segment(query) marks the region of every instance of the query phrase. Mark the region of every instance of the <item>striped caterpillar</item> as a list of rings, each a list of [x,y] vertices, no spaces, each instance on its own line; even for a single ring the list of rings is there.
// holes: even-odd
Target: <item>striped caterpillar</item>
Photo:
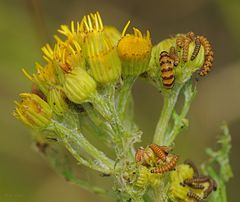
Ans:
[[[151,173],[163,174],[164,173],[172,170],[175,169],[176,164],[178,159],[178,155],[172,155],[171,154],[170,161],[162,165],[151,170]]]
[[[175,78],[174,75],[173,70],[174,60],[169,56],[168,52],[164,51],[163,50],[160,54],[159,62],[160,64],[162,75],[162,81],[165,88],[170,89],[173,87]]]
[[[195,42],[195,47],[193,52],[191,56],[191,61],[193,61],[197,56],[200,50],[201,46],[201,42],[199,38],[200,37],[196,37]]]
[[[207,202],[205,200],[200,197],[196,194],[192,192],[188,192],[187,195],[189,198],[193,199],[197,202]]]
[[[164,161],[166,161],[167,153],[164,147],[163,149],[162,147],[155,144],[150,144],[149,146],[153,151],[156,155],[157,157]]]
[[[191,161],[185,161],[185,164],[187,164],[191,166],[194,171],[194,177],[190,179],[185,179],[183,185],[184,186],[186,185],[192,188],[197,189],[204,189],[205,187],[202,183],[208,183],[208,187],[204,190],[204,194],[203,198],[207,198],[212,191],[216,191],[217,187],[216,181],[211,178],[212,177],[206,176],[199,176],[199,174],[196,167],[195,166]]]

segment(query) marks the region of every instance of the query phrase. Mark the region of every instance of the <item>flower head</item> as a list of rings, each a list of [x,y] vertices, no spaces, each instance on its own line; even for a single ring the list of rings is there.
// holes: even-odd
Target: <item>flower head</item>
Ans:
[[[90,69],[90,73],[94,78],[94,79],[100,83],[106,83],[116,81],[120,77],[121,71],[121,65],[114,42],[110,37],[110,32],[105,30],[103,26],[102,20],[98,12],[95,14],[91,14],[84,17],[80,25],[80,30],[83,34],[83,38],[82,42],[83,52],[89,65]]]
[[[22,99],[21,103],[17,102],[16,103],[16,109],[14,113],[14,116],[20,120],[25,124],[33,128],[40,129],[47,127],[51,120],[52,115],[52,111],[48,103],[41,99],[38,95],[30,93],[23,93],[19,95]]]
[[[37,71],[36,73],[31,76],[29,73],[27,73],[25,69],[22,70],[25,75],[38,86],[41,91],[46,95],[47,95],[48,91],[50,86],[53,86],[57,84],[58,82],[57,73],[56,75],[56,70],[53,65],[54,64],[49,63],[44,66],[43,66],[38,63],[36,63],[35,67]]]
[[[148,30],[145,37],[138,29],[134,28],[133,29],[133,34],[128,34],[122,37],[118,44],[118,53],[122,63],[122,73],[125,75],[138,75],[142,73],[147,70],[151,54],[152,45],[150,37],[150,33]]]
[[[57,36],[55,36],[56,42],[53,49],[51,48],[49,44],[48,44],[42,48],[43,53],[44,53],[43,57],[48,63],[53,64],[61,69],[65,73],[66,73],[72,70],[76,66],[80,67],[85,68],[85,60],[82,53],[82,49],[78,41],[78,39],[76,35],[73,39],[73,35],[69,35],[70,39],[63,40]],[[71,33],[70,31],[69,29],[69,33]]]

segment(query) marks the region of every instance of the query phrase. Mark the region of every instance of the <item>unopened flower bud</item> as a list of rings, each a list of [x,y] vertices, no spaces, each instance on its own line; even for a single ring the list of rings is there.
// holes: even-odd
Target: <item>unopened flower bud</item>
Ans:
[[[122,74],[125,75],[138,75],[146,71],[147,70],[151,54],[152,46],[150,35],[149,31],[148,30],[146,36],[143,36],[141,32],[137,29],[135,28],[133,29],[134,33],[132,34],[128,34],[122,37],[118,44],[118,54],[121,60],[122,64]]]
[[[80,68],[74,68],[71,72],[65,75],[65,80],[63,84],[63,88],[64,92],[69,100],[73,102],[78,104],[82,103],[88,99],[96,90],[96,83],[94,80],[84,69]]]
[[[16,109],[13,115],[25,124],[33,128],[40,129],[42,129],[48,126],[51,121],[52,113],[52,111],[48,103],[41,99],[38,95],[30,93],[23,93],[19,95],[22,99],[22,101],[18,103],[17,101],[16,104]]]
[[[47,96],[47,100],[51,108],[55,113],[59,115],[63,115],[64,111],[68,108],[65,98],[66,99],[64,94],[62,90],[56,87],[52,87],[49,91]]]

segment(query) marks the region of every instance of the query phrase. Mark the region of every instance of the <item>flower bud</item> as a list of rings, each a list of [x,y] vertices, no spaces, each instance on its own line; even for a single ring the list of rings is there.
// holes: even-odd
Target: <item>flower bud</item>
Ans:
[[[83,56],[82,49],[80,46],[80,45],[76,40],[66,41],[65,42],[58,38],[58,37],[54,37],[57,39],[57,43],[55,45],[53,52],[53,61],[55,65],[56,63],[59,68],[65,73],[67,73],[73,70],[74,67],[78,67],[85,68],[85,60]]]
[[[119,57],[120,57],[122,64],[122,74],[125,75],[138,75],[146,71],[147,70],[151,54],[152,46],[150,35],[149,31],[148,30],[146,36],[143,36],[141,32],[137,29],[133,28],[134,33],[132,34],[128,34],[122,37],[118,44],[118,49],[117,47]]]
[[[116,46],[121,38],[121,34],[120,33],[115,27],[109,26],[105,26],[104,29],[104,31],[107,36],[112,42],[114,45],[115,46]]]
[[[47,100],[51,108],[55,113],[59,115],[63,115],[64,112],[68,107],[66,102],[64,93],[60,89],[56,87],[52,87],[49,91],[47,96]]]
[[[51,121],[52,113],[52,111],[48,103],[41,99],[38,95],[30,93],[23,93],[19,95],[22,99],[21,103],[16,102],[16,108],[14,114],[14,116],[20,120],[25,124],[33,128],[40,129],[42,129],[48,126]]]
[[[86,101],[96,90],[96,83],[92,77],[83,69],[78,67],[76,67],[69,73],[65,75],[64,83],[63,84],[63,88],[64,92],[69,100],[75,103],[80,104]]]
[[[121,71],[121,65],[120,60],[117,53],[116,47],[113,42],[109,37],[109,32],[106,33],[104,29],[100,15],[98,13],[90,15],[84,17],[81,23],[81,30],[84,34],[84,38],[82,43],[83,49],[84,54],[88,63],[90,67],[90,72],[94,79],[100,83],[106,83],[116,81],[120,77]]]
[[[32,76],[28,73],[24,69],[22,70],[25,75],[32,81],[36,84],[40,91],[42,91],[44,95],[47,95],[49,88],[50,87],[56,85],[58,82],[57,74],[56,73],[56,69],[55,69],[53,64],[50,63],[44,66],[43,66],[38,63],[36,63],[36,67],[37,73],[33,74]]]

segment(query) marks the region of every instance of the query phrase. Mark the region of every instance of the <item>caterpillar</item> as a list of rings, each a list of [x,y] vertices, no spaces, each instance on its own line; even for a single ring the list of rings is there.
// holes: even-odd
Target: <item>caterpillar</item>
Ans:
[[[159,146],[155,144],[150,144],[149,146],[153,151],[156,155],[157,157],[164,161],[166,161],[167,153]]]
[[[164,51],[163,50],[160,54],[160,58],[159,59],[162,75],[162,81],[165,88],[170,89],[173,87],[175,78],[174,79],[173,67],[173,63],[174,63],[173,59],[169,56],[168,52]]]
[[[201,75],[199,76],[204,76],[208,74],[208,73],[211,69],[213,64],[213,54],[214,54],[212,50],[210,50],[208,54],[208,55],[205,56],[205,60],[203,65],[199,74]]]
[[[215,181],[216,180],[214,180],[211,178],[209,178],[209,184],[208,188],[204,191],[204,198],[207,198],[212,191],[216,191],[217,189],[217,185]]]
[[[211,177],[205,176],[199,176],[191,179],[187,179],[183,182],[186,184],[197,183],[201,183],[208,182],[210,178]]]
[[[187,62],[188,59],[189,45],[191,43],[191,39],[187,37],[185,37],[183,48],[182,59],[184,62]]]
[[[171,57],[174,61],[174,66],[177,66],[178,65],[180,60],[177,54],[175,47],[171,46],[169,52],[170,59]]]
[[[186,185],[194,189],[204,189],[205,188],[204,185],[200,184],[186,183],[185,184],[185,180],[184,183],[181,185],[185,186]]]
[[[144,155],[145,151],[143,147],[142,147],[138,148],[138,150],[136,152],[135,156],[135,160],[136,162],[140,162],[144,160]]]
[[[185,160],[184,163],[185,164],[189,165],[193,170],[194,172],[194,177],[200,176],[199,175],[199,173],[197,168],[194,163],[190,160],[188,159],[189,160]]]
[[[192,192],[188,192],[187,195],[190,199],[193,199],[197,202],[207,202],[205,200],[200,197],[196,194]]]
[[[207,39],[207,38],[203,36],[199,36],[199,39],[201,44],[204,48],[205,60],[203,65],[199,74],[201,75],[199,76],[204,76],[208,74],[208,73],[211,69],[213,64],[213,56],[214,54],[210,43]]]
[[[166,146],[159,146],[167,155],[172,149],[172,147]]]
[[[191,61],[195,59],[197,56],[199,52],[201,47],[201,43],[199,37],[196,37],[195,42],[195,47],[193,52],[191,56]]]
[[[177,47],[182,48],[184,44],[184,39],[186,38],[182,35],[178,35],[176,38],[176,43]]]
[[[156,163],[155,160],[155,155],[152,149],[151,148],[147,148],[145,149],[142,147],[140,147],[137,151],[135,155],[135,161],[140,164],[146,166],[150,166]]]
[[[216,191],[217,187],[217,185],[215,181],[215,179],[214,181],[211,177],[205,176],[200,176],[198,177],[184,180],[184,184],[189,186],[193,188],[196,188],[192,186],[200,186],[200,184],[198,185],[193,183],[203,183],[208,182],[208,186],[206,190],[204,192],[204,198],[207,198],[212,191]]]
[[[178,155],[173,155],[170,161],[163,165],[155,168],[151,170],[151,173],[155,173],[160,174],[173,170],[175,167],[178,159]]]
[[[211,50],[212,50],[211,45],[207,38],[203,36],[199,36],[199,40],[200,40],[202,46],[204,47],[205,55],[208,55]]]
[[[187,37],[191,39],[191,41],[194,41],[195,40],[195,36],[194,32],[188,32],[187,35]]]

